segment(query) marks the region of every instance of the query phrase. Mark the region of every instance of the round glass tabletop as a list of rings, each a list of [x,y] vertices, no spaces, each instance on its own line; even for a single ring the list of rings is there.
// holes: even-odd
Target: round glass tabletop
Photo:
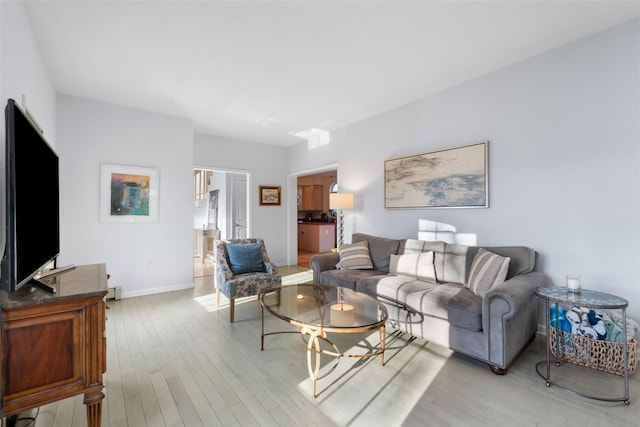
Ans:
[[[284,286],[275,290],[270,291],[262,295],[261,300],[264,307],[274,315],[295,325],[327,329],[344,330],[377,328],[386,322],[388,315],[385,307],[372,296],[346,288],[331,286],[302,284]]]
[[[622,309],[628,307],[628,302],[626,299],[613,295],[597,291],[582,289],[579,293],[570,291],[565,287],[553,286],[547,287],[540,287],[535,290],[535,294],[550,301],[561,303],[569,303],[578,306],[590,308]]]

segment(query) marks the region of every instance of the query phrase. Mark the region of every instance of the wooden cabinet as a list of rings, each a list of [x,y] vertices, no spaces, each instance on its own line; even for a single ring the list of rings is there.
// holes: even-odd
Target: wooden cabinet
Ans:
[[[302,185],[298,187],[298,210],[311,211],[321,211],[325,210],[323,204],[323,196],[324,186],[320,185]]]
[[[312,251],[309,248],[311,247],[310,239],[311,232],[311,226],[306,224],[298,224],[298,250],[310,252]]]
[[[316,253],[328,252],[335,247],[335,223],[329,223],[324,224],[320,223],[313,223],[311,224],[298,224],[298,249],[304,251]]]
[[[102,402],[104,397],[102,376],[106,370],[105,297],[107,293],[107,276],[104,263],[77,267],[51,279],[51,284],[57,289],[54,295],[38,290],[31,291],[29,284],[10,294],[0,291],[0,302],[2,306],[2,325],[3,343],[1,354],[5,361],[4,393],[2,397],[4,404],[4,417],[83,393],[87,416],[87,424],[91,427],[100,425]]]
[[[329,193],[332,187],[337,181],[337,170],[320,173],[306,176],[301,176],[297,178],[298,192],[299,199],[298,210],[322,211],[326,212],[330,210],[329,201]],[[307,187],[316,187],[314,190],[315,194],[311,197],[317,201],[313,204],[307,204],[303,207],[301,203],[304,195],[303,191]],[[308,192],[312,190],[307,188]]]

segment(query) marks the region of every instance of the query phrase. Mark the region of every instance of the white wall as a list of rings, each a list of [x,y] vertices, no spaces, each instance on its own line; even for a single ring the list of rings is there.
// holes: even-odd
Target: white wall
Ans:
[[[55,147],[60,157],[61,213],[61,248],[60,265],[105,262],[111,275],[110,286],[122,286],[124,297],[182,288],[192,286],[193,227],[192,177],[194,164],[250,173],[251,208],[250,212],[254,234],[264,236],[274,262],[281,264],[286,261],[286,222],[285,207],[259,207],[257,197],[259,185],[284,185],[286,174],[285,149],[199,135],[198,153],[194,156],[193,129],[190,121],[61,95],[56,98],[56,93],[44,67],[21,2],[0,2],[0,91],[3,103],[9,96],[20,102],[25,93],[28,107],[45,130],[45,136]],[[99,176],[101,163],[122,164],[160,168],[160,208],[158,224],[100,224],[99,219]],[[1,236],[4,244],[4,217],[2,213]],[[0,171],[0,180],[4,180],[4,171]],[[4,131],[1,142],[4,147]]]
[[[249,213],[251,225],[251,237],[263,237],[271,259],[277,265],[287,265],[287,222],[295,225],[295,217],[289,219],[285,203],[286,197],[286,181],[287,173],[286,152],[285,148],[233,140],[196,133],[194,139],[194,153],[193,161],[195,165],[206,168],[249,173],[249,193],[250,206]],[[282,206],[259,206],[258,189],[260,185],[282,186]]]
[[[640,23],[639,19],[332,133],[332,143],[309,152],[304,143],[289,150],[198,134],[194,137],[191,122],[182,119],[63,96],[56,97],[20,2],[0,2],[0,95],[20,100],[25,93],[28,107],[45,130],[45,136],[55,146],[61,161],[61,264],[106,262],[113,286],[122,286],[125,297],[191,286],[193,207],[191,190],[193,165],[250,173],[252,235],[265,237],[273,261],[282,266],[295,257],[295,173],[337,164],[341,191],[356,192],[356,209],[347,213],[346,236],[355,230],[392,237],[416,237],[417,219],[424,218],[455,224],[461,232],[476,232],[481,245],[525,244],[539,251],[539,267],[554,283],[563,284],[565,274],[582,274],[585,287],[621,295],[630,301],[629,315],[640,320],[640,129]],[[383,163],[386,159],[490,139],[490,209],[386,210],[383,206]],[[99,224],[99,178],[101,162],[156,167],[160,169],[160,219],[158,224]],[[258,185],[282,185],[283,207],[258,206]]]
[[[13,98],[23,109],[23,94],[26,98],[26,106],[44,130],[44,135],[48,142],[55,148],[56,144],[56,111],[55,107],[56,97],[52,83],[46,71],[23,7],[22,2],[9,2],[1,1],[0,6],[0,104],[4,110],[8,98]],[[4,168],[5,144],[5,117],[2,111],[0,122],[0,248],[4,248],[5,240],[5,172]]]
[[[563,285],[567,274],[582,274],[584,287],[620,295],[629,301],[629,315],[640,320],[640,130],[640,19],[628,23],[547,53],[332,133],[332,143],[309,152],[303,143],[289,150],[291,171],[303,170],[338,161],[339,189],[355,193],[355,210],[346,213],[346,236],[355,231],[400,238],[416,237],[418,219],[425,218],[456,225],[459,231],[477,233],[479,245],[528,245],[539,251],[538,269],[546,273],[554,284]],[[490,140],[490,209],[384,209],[383,162],[387,159],[483,141]]]
[[[58,152],[60,156],[61,218],[61,253],[59,264],[76,264],[105,263],[111,277],[109,286],[122,286],[123,297],[127,297],[178,289],[193,286],[193,127],[189,120],[66,96],[58,95]],[[99,223],[100,190],[100,169],[102,163],[159,168],[159,222],[155,224],[125,224]]]
[[[25,94],[27,107],[45,131],[44,135],[60,156],[61,226],[61,246],[60,265],[105,262],[111,275],[110,286],[123,286],[124,297],[192,286],[192,241],[193,203],[191,193],[185,189],[192,189],[193,151],[192,147],[193,129],[189,121],[62,96],[58,99],[42,60],[21,2],[4,2],[0,3],[0,93],[3,107],[7,98],[14,98],[21,106]],[[160,168],[160,218],[158,224],[134,225],[99,224],[99,176],[101,163],[128,164]],[[4,245],[4,184],[0,188],[1,245]],[[0,132],[0,164],[4,165],[4,132]],[[4,182],[4,169],[2,165],[0,182]],[[147,266],[147,259],[153,260],[153,266]],[[4,113],[0,122],[4,130]],[[171,258],[176,258],[176,264],[171,264]]]
[[[55,148],[56,142],[56,103],[55,90],[42,61],[41,55],[25,13],[22,2],[9,2],[1,1],[0,6],[0,62],[1,68],[0,90],[3,109],[8,98],[13,98],[24,108],[22,96],[26,96],[26,106],[44,130],[44,134],[49,143]],[[4,113],[2,114],[2,121],[4,130]],[[4,131],[0,133],[4,141]]]

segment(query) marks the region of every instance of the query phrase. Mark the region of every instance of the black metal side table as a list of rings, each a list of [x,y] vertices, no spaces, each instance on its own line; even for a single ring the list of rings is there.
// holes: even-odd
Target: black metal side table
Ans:
[[[624,397],[615,398],[601,397],[582,393],[569,387],[558,384],[554,385],[587,398],[605,401],[623,401],[626,405],[630,405],[629,396],[629,366],[628,343],[626,337],[626,308],[629,304],[626,299],[606,293],[583,289],[578,293],[569,291],[566,287],[552,286],[548,287],[540,287],[535,290],[535,295],[545,300],[546,324],[547,331],[546,338],[546,360],[536,363],[536,371],[546,382],[547,387],[551,387],[551,341],[550,304],[554,302],[556,314],[560,305],[569,305],[594,309],[619,309],[622,313],[624,337],[623,354],[624,366],[623,370],[624,384]],[[556,340],[556,355],[560,353],[560,340]],[[540,372],[540,366],[546,363],[546,375]],[[555,365],[560,367],[560,360],[556,357]]]

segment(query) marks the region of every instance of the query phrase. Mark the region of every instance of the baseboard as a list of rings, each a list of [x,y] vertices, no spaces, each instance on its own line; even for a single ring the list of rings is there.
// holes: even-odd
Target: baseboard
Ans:
[[[184,283],[186,284],[181,284],[163,287],[154,288],[137,291],[130,291],[122,293],[122,298],[129,298],[149,295],[167,292],[182,290],[191,289],[195,287],[194,283]]]
[[[537,329],[537,333],[542,335],[546,336],[547,330],[546,326],[543,324],[538,324]]]

